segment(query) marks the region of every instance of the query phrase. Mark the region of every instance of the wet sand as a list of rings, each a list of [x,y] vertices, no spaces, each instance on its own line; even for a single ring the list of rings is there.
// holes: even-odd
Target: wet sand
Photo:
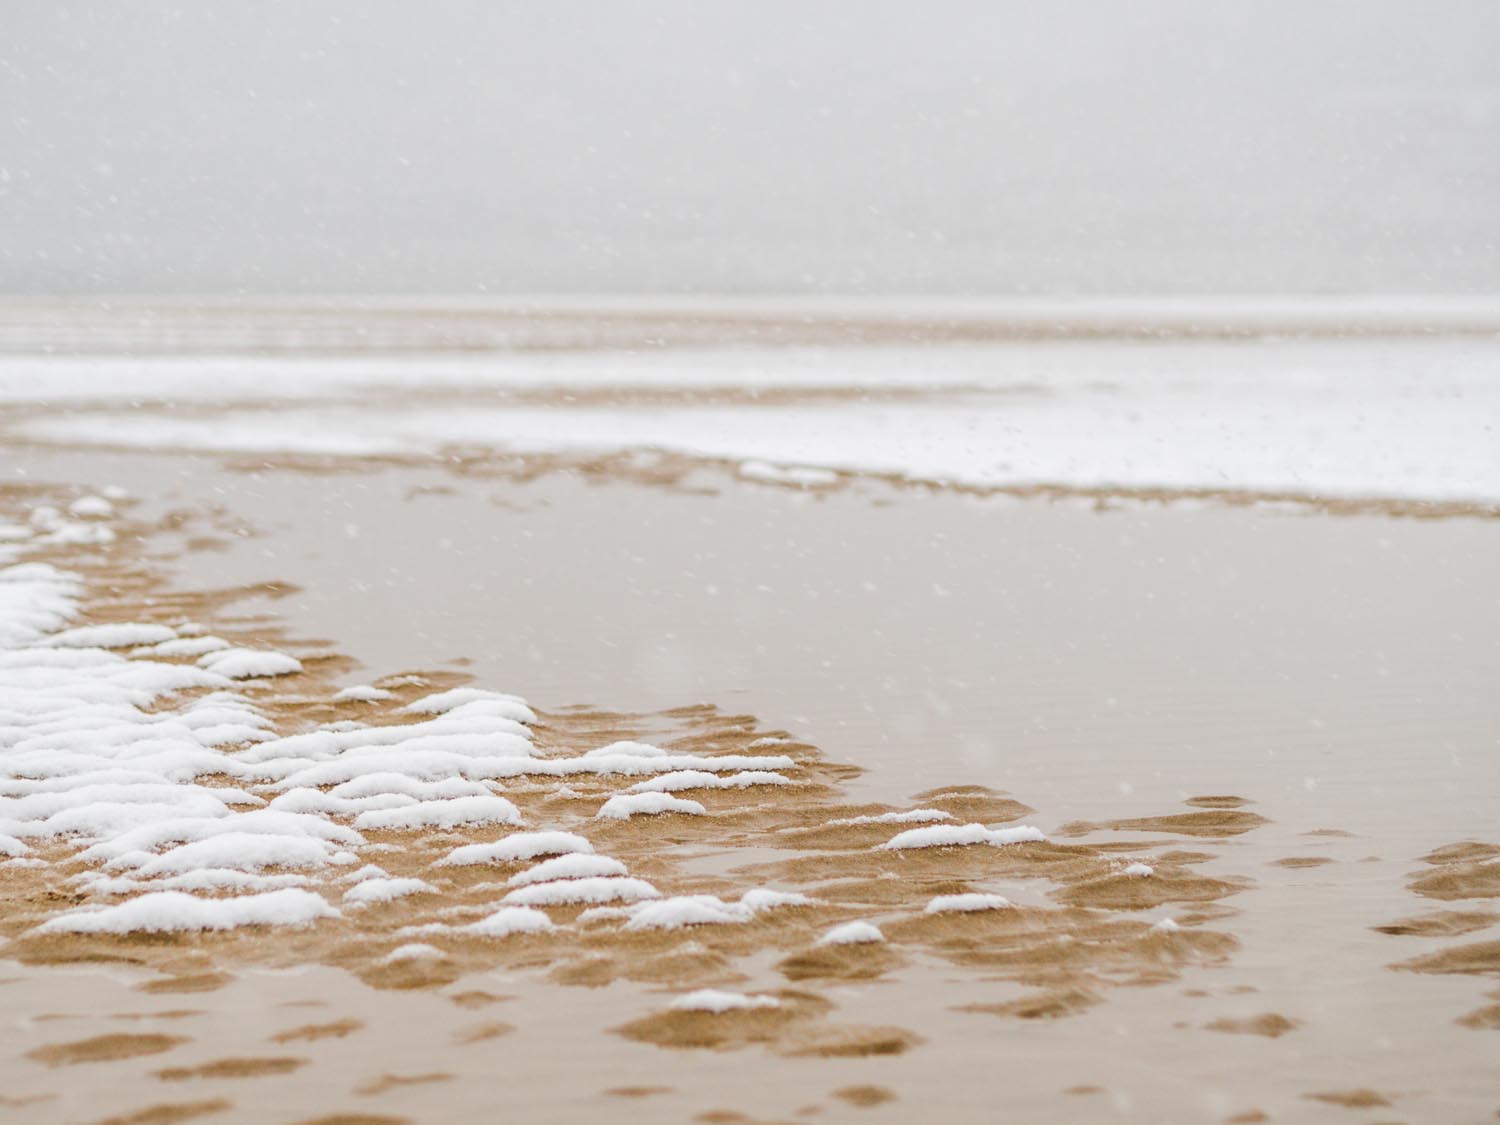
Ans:
[[[1493,1068],[1496,799],[1496,523],[1292,516],[1264,511],[1088,507],[895,492],[873,483],[827,495],[734,482],[709,472],[669,488],[549,477],[527,484],[394,469],[371,474],[222,473],[212,460],[31,453],[24,464],[32,479],[122,484],[143,498],[144,556],[124,546],[95,611],[133,620],[194,609],[218,632],[317,654],[308,674],[255,689],[285,730],[344,716],[326,700],[336,684],[420,672],[430,689],[465,680],[524,693],[543,711],[538,744],[583,750],[625,736],[731,754],[768,739],[798,763],[791,789],[687,792],[706,812],[601,825],[588,817],[616,784],[510,784],[506,791],[537,823],[570,827],[673,893],[731,894],[767,883],[814,901],[750,923],[636,936],[556,909],[560,938],[440,939],[440,958],[384,963],[401,927],[477,911],[518,868],[462,872],[422,895],[302,932],[142,940],[29,938],[30,925],[59,906],[35,875],[6,871],[6,1007],[22,1014],[0,1037],[2,1092],[21,1120],[296,1120],[357,1113],[421,1120],[490,1120],[499,1106],[523,1120],[860,1120],[945,1112],[956,1119],[1179,1120],[1484,1120],[1500,1106]],[[992,827],[1036,823],[1048,843],[880,851],[901,824],[829,824],[919,806]],[[392,834],[384,864],[430,875],[441,852],[489,833]],[[720,1014],[671,1010],[673,994],[706,985],[777,998],[778,1006]],[[1005,895],[1012,907],[970,914],[923,914],[930,897],[978,891]],[[881,926],[881,945],[817,946],[818,933],[855,918]],[[233,601],[192,592],[265,583]]]

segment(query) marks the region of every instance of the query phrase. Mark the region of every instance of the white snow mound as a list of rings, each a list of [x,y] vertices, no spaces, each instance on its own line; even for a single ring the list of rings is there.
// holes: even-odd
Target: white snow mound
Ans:
[[[672,1010],[705,1012],[720,1014],[731,1011],[780,1007],[781,1001],[775,997],[762,995],[750,995],[715,989],[701,989],[675,998],[669,1005]]]
[[[1036,828],[1028,826],[991,830],[980,824],[973,823],[962,825],[943,825],[907,830],[876,847],[881,850],[895,850],[937,847],[978,845],[1002,846],[1015,843],[1045,841],[1046,837]]]
[[[622,876],[628,873],[625,865],[616,859],[588,854],[566,854],[547,860],[531,868],[511,876],[506,882],[511,886],[523,886],[556,880],[592,877]]]
[[[516,934],[548,932],[556,928],[544,912],[525,906],[504,906],[484,919],[462,928],[464,932],[490,937],[504,937]]]
[[[400,898],[422,893],[436,893],[436,888],[422,880],[413,878],[395,878],[371,877],[357,882],[343,894],[343,901],[352,905],[370,905],[390,902]]]
[[[706,811],[704,806],[698,802],[674,797],[666,793],[645,792],[617,795],[606,801],[596,814],[596,818],[626,820],[637,815],[659,815],[669,813],[678,813],[690,815],[703,815]]]
[[[51,919],[37,928],[42,932],[100,933],[173,932],[234,929],[245,926],[303,926],[325,917],[336,917],[340,913],[311,891],[291,888],[266,893],[223,899],[206,899],[175,891],[152,892],[118,905],[95,910],[75,911]]]
[[[232,647],[205,653],[198,661],[198,665],[216,674],[232,680],[278,676],[302,672],[301,662],[285,653],[272,650],[258,650],[240,647]]]
[[[460,846],[443,859],[437,861],[436,866],[459,866],[508,863],[529,860],[543,855],[592,854],[594,850],[588,839],[573,833],[559,831],[518,832],[495,842]]]
[[[816,944],[823,945],[864,944],[881,943],[885,940],[881,931],[875,925],[862,921],[854,921],[837,926],[823,934]]]

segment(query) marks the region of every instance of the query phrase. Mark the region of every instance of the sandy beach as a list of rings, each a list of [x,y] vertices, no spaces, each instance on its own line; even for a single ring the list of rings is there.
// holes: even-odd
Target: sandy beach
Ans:
[[[21,393],[37,357],[0,358],[4,635],[0,861],[0,1102],[12,1121],[882,1121],[940,1110],[953,1120],[1481,1122],[1500,1110],[1495,1058],[1500,773],[1495,770],[1499,535],[1491,401],[1467,383],[1414,394],[1402,374],[1462,349],[1466,371],[1498,361],[1488,338],[1387,344],[1388,377],[1372,385],[1360,341],[1287,346],[1151,343],[1150,367],[1211,374],[1188,400],[1242,417],[1235,372],[1320,363],[1308,399],[1366,420],[1335,443],[1295,410],[1269,411],[1136,463],[1080,445],[1048,475],[1020,479],[956,451],[954,435],[1092,433],[1153,409],[1148,384],[1094,388],[1078,342],[928,351],[923,369],[954,372],[949,392],[864,376],[910,362],[879,347],[691,352],[685,361],[587,349],[518,387],[504,358],[418,396],[402,385],[442,359],[350,371],[343,359],[298,358],[304,402],[270,408],[253,387],[266,356],[180,396],[181,360],[77,361],[52,396]],[[1257,470],[1258,441],[1340,445],[1301,488]],[[1416,449],[1456,401],[1466,418],[1427,477],[1384,441],[1404,420]],[[892,410],[919,417],[903,447],[797,436],[858,433]],[[751,368],[765,394],[726,396]]]
[[[0,1125],[1341,1125],[1500,1123],[1500,21],[1485,0],[1030,2],[316,0],[294,3],[69,0],[8,5],[0,45]]]

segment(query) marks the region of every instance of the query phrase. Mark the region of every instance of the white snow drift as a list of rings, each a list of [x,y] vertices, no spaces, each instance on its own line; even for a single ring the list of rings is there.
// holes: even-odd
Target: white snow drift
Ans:
[[[436,692],[380,717],[393,691],[366,685],[342,689],[334,698],[368,704],[370,716],[405,720],[368,725],[348,721],[282,734],[239,685],[298,673],[301,663],[285,653],[236,645],[195,622],[80,622],[84,580],[53,565],[22,561],[32,547],[86,551],[107,543],[112,504],[70,504],[70,513],[40,504],[0,531],[0,865],[46,865],[36,852],[59,845],[89,868],[69,878],[88,902],[43,923],[44,932],[113,934],[308,925],[345,916],[329,902],[336,894],[351,913],[439,890],[439,881],[395,876],[361,859],[401,845],[370,840],[368,833],[455,831],[507,835],[455,847],[434,866],[530,865],[507,874],[507,891],[488,918],[458,929],[487,938],[548,931],[556,924],[540,908],[615,910],[635,929],[748,920],[764,909],[808,901],[799,896],[752,890],[736,904],[701,895],[673,900],[574,833],[526,826],[519,808],[500,791],[503,778],[564,783],[576,775],[618,780],[629,789],[606,800],[597,815],[606,820],[670,813],[705,814],[704,805],[671,795],[679,788],[736,790],[787,783],[795,762],[786,756],[676,754],[642,742],[619,741],[579,754],[540,755],[531,739],[533,713],[520,697],[474,686]]]

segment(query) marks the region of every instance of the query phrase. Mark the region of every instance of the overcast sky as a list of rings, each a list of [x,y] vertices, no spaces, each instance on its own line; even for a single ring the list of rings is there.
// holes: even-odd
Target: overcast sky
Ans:
[[[1500,291],[1500,4],[1492,0],[1110,0],[1025,3],[863,0],[509,2],[466,0],[126,3],[7,0],[0,46],[0,290],[12,292],[476,292],[1187,293]]]

